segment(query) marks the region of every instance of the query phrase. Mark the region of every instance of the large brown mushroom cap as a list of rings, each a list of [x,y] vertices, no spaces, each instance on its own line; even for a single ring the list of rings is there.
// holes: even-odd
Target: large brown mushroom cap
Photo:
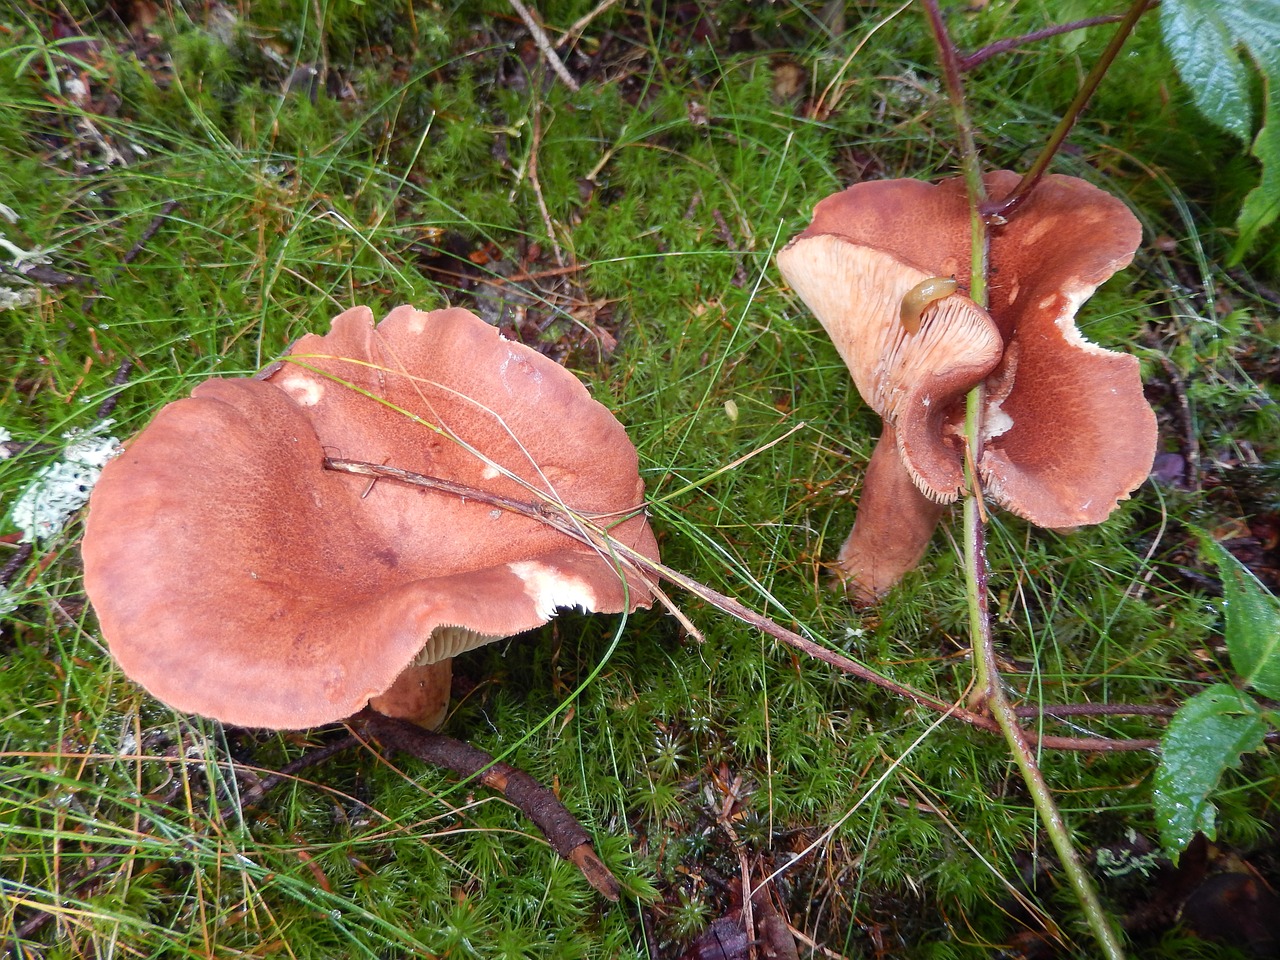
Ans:
[[[442,493],[324,470],[324,456],[388,464],[529,502],[537,491],[583,513],[627,516],[644,503],[636,455],[621,426],[571,373],[460,309],[426,313],[400,306],[376,327],[367,307],[336,317],[330,335],[303,337],[278,368],[261,380],[210,380],[167,408],[105,470],[92,495],[83,548],[86,586],[105,638],[125,672],[173,708],[247,726],[299,729],[347,717],[387,690],[410,663],[444,660],[471,646],[536,627],[566,606],[613,613],[649,604],[651,595],[635,575],[627,578],[601,554],[535,520]],[[637,513],[611,529],[612,536],[653,558],[658,548],[643,516]]]
[[[1141,225],[1122,201],[1079,179],[1057,175],[1045,177],[1005,226],[992,230],[990,310],[1007,342],[1002,366],[990,379],[987,417],[989,434],[979,468],[985,491],[999,504],[1042,527],[1061,528],[1101,522],[1149,476],[1157,442],[1157,420],[1144,396],[1137,358],[1097,346],[1081,336],[1075,320],[1078,309],[1105,280],[1130,263],[1142,237]],[[1002,170],[987,175],[988,191],[999,200],[1017,184],[1017,174]]]
[[[778,255],[780,270],[832,336],[864,399],[886,420],[886,434],[876,452],[880,475],[897,476],[881,447],[894,436],[903,467],[926,498],[945,503],[956,498],[963,484],[962,394],[985,382],[984,452],[978,467],[985,492],[1000,504],[1039,525],[1058,528],[1100,522],[1147,477],[1154,455],[1157,424],[1143,396],[1136,358],[1103,349],[1082,338],[1075,324],[1076,311],[1101,283],[1130,262],[1141,237],[1141,226],[1122,202],[1078,178],[1046,176],[1007,221],[991,230],[988,310],[955,293],[930,307],[918,332],[905,330],[897,308],[916,282],[928,277],[968,276],[971,240],[969,199],[959,177],[934,185],[910,179],[859,183],[818,203],[811,224]],[[860,510],[854,535],[841,553],[842,571],[859,594],[882,593],[896,578],[874,546],[900,518],[885,516],[883,532]],[[912,515],[907,527],[928,539],[928,512],[910,498],[877,491],[872,501]],[[987,192],[996,200],[1008,195],[1020,177],[1000,170],[986,175]],[[896,552],[905,559],[924,547],[915,541]],[[878,567],[873,573],[863,561],[874,554]]]

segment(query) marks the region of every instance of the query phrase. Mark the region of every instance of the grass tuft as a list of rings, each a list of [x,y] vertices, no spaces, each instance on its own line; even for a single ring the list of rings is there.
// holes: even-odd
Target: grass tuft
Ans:
[[[566,61],[583,86],[574,94],[552,77],[505,4],[270,3],[164,8],[150,25],[122,19],[121,4],[66,4],[80,34],[57,42],[47,10],[10,19],[0,37],[0,200],[19,217],[0,233],[76,281],[27,283],[6,269],[0,281],[32,299],[0,314],[0,423],[9,435],[0,471],[4,511],[113,398],[111,434],[125,439],[207,376],[250,376],[348,305],[464,305],[572,366],[625,424],[638,449],[665,561],[788,625],[948,702],[962,700],[969,677],[957,517],[945,520],[924,563],[874,613],[856,613],[828,588],[827,566],[851,526],[862,471],[879,432],[825,333],[776,275],[771,259],[823,196],[856,178],[951,175],[955,151],[922,20],[897,5],[740,4],[615,5],[590,22]],[[678,599],[707,639],[699,645],[657,610],[615,621],[564,614],[540,633],[482,649],[460,661],[449,730],[541,778],[588,826],[628,895],[610,907],[508,805],[432,771],[358,750],[306,771],[250,807],[240,801],[257,780],[324,741],[325,733],[260,734],[176,714],[140,693],[111,663],[80,587],[78,520],[24,552],[6,511],[0,714],[0,932],[17,955],[677,957],[740,897],[741,853],[797,931],[843,956],[989,957],[1050,917],[1072,953],[1086,942],[1002,743],[837,675],[689,598]],[[1200,487],[1146,485],[1105,525],[1065,535],[998,514],[990,532],[991,585],[1006,679],[1017,702],[1175,704],[1226,672],[1212,575],[1201,567],[1185,524],[1256,540],[1278,508],[1275,278],[1217,266],[1250,167],[1192,113],[1146,23],[1056,167],[1126,196],[1148,228],[1138,260],[1085,306],[1081,328],[1093,341],[1140,356],[1168,454],[1199,453]],[[1024,166],[1106,38],[1089,30],[991,60],[968,77],[983,153],[993,166]],[[1135,832],[1153,839],[1149,754],[1044,753],[1042,764],[1085,853]],[[1251,755],[1218,794],[1220,841],[1274,882],[1275,756]],[[1045,25],[1061,5],[1021,3],[952,10],[951,27],[965,49]],[[1137,737],[1159,734],[1151,717],[1042,720],[1045,732]],[[1227,956],[1225,949],[1161,928],[1134,933],[1142,957]],[[1113,910],[1134,913],[1154,896],[1152,884],[1101,880]],[[574,0],[539,10],[553,37],[594,6]],[[322,71],[316,84],[286,83],[303,66]],[[783,86],[783,62],[800,68],[799,89]],[[1109,10],[1090,1],[1070,5],[1079,17]]]

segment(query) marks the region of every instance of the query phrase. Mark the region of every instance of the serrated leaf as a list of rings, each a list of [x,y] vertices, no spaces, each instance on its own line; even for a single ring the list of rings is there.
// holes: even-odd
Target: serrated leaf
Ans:
[[[1225,616],[1224,637],[1233,668],[1244,683],[1268,698],[1280,699],[1280,601],[1267,590],[1248,569],[1221,545],[1206,536],[1203,541],[1205,550],[1217,567],[1223,584]]]
[[[1249,96],[1247,71],[1237,52],[1237,39],[1222,13],[1229,3],[1216,0],[1166,0],[1161,6],[1161,26],[1164,42],[1184,83],[1194,98],[1197,107],[1205,116],[1228,132],[1247,142],[1252,135],[1252,115]]]
[[[1175,860],[1199,831],[1212,840],[1216,835],[1216,807],[1209,798],[1227,768],[1237,766],[1243,754],[1261,747],[1267,727],[1258,704],[1233,687],[1223,684],[1205,689],[1182,706],[1171,720],[1163,739],[1161,760],[1156,772],[1153,797],[1163,848]]]
[[[1262,165],[1261,181],[1246,197],[1236,222],[1239,235],[1231,260],[1237,263],[1257,241],[1261,232],[1280,216],[1280,0],[1163,0],[1161,7],[1161,32],[1179,73],[1201,111],[1213,122],[1246,142],[1253,138],[1251,153]],[[1247,50],[1253,66],[1261,72],[1264,88],[1264,116],[1254,139],[1247,67],[1237,50]]]
[[[1265,78],[1267,93],[1263,125],[1258,134],[1251,152],[1262,163],[1262,177],[1259,185],[1249,192],[1244,201],[1237,222],[1239,234],[1231,259],[1237,264],[1257,240],[1259,232],[1275,221],[1280,213],[1280,70],[1276,74]]]

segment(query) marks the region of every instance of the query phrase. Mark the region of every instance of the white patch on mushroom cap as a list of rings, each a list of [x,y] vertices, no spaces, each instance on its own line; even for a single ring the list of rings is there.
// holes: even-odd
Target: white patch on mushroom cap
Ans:
[[[537,616],[545,620],[551,619],[559,608],[578,607],[588,612],[597,608],[597,598],[590,586],[583,580],[562,574],[553,567],[533,561],[519,561],[508,564],[508,568],[523,582],[525,593],[534,603]]]
[[[519,395],[520,391],[533,389],[535,395],[530,400],[536,400],[541,394],[542,372],[525,356],[513,349],[508,349],[507,355],[499,365],[499,374],[504,387],[509,395]],[[524,375],[527,381],[533,387],[524,387],[517,383],[513,384],[509,378],[513,365],[518,372]]]
[[[499,469],[492,465],[487,465],[482,471],[481,475],[484,480],[492,480],[498,478],[501,474]]]
[[[1081,349],[1088,354],[1106,356],[1114,353],[1087,339],[1078,328],[1077,314],[1083,303],[1089,299],[1098,285],[1085,282],[1064,284],[1060,290],[1065,302],[1055,318],[1055,322],[1067,342]]]
[[[1059,226],[1054,218],[1043,218],[1027,227],[1020,241],[1023,246],[1028,247],[1036,245],[1050,232]]]
[[[1004,434],[1014,426],[1014,422],[1011,416],[1007,413],[997,404],[989,404],[983,420],[982,437],[984,443]]]
[[[312,407],[318,404],[324,393],[324,388],[322,384],[305,375],[295,373],[287,375],[278,381],[278,385],[290,395],[301,407]]]

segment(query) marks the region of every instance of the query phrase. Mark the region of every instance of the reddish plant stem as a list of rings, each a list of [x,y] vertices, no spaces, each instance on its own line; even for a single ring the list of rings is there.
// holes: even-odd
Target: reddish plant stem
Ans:
[[[606,898],[616,902],[620,899],[621,886],[596,853],[586,830],[551,791],[528,774],[463,741],[424,729],[408,721],[385,716],[367,708],[349,720],[353,727],[391,748],[409,754],[424,762],[450,770],[468,779],[473,778],[488,788],[500,793],[537,825],[556,852],[577,866],[591,885]]]
[[[982,213],[990,221],[1001,221],[1009,218],[1047,171],[1050,164],[1130,35],[1139,18],[1151,7],[1150,0],[1134,0],[1106,48],[1082,83],[1076,95],[1034,162],[1010,194],[1000,200],[983,204]]]
[[[670,581],[718,609],[819,661],[934,711],[949,714],[977,728],[996,733],[1000,729],[991,717],[955,706],[883,676],[845,656],[820,645],[751,610],[742,603],[716,591],[667,566],[654,561],[609,537],[607,533],[564,507],[548,503],[527,503],[443,479],[414,473],[391,466],[326,457],[324,468],[360,476],[385,478],[465,498],[519,514],[542,522],[571,537],[601,550],[603,555],[617,558],[631,568]],[[1027,732],[1028,738],[1039,747],[1074,751],[1107,752],[1152,749],[1159,745],[1154,739],[1117,739],[1040,736]]]
[[[965,107],[961,66],[958,52],[948,32],[937,0],[922,0],[929,26],[934,38],[959,142],[960,163],[971,202],[983,201],[986,197],[973,127]],[[977,303],[985,305],[985,291],[986,279],[985,270],[974,271],[973,282],[979,285],[970,291],[970,297]],[[985,231],[975,225],[974,243],[985,249]],[[975,246],[975,255],[979,249]]]
[[[1110,960],[1123,960],[1124,952],[1114,924],[1103,908],[1039,765],[1028,731],[1021,726],[1003,690],[991,631],[985,544],[985,522],[978,465],[982,459],[982,430],[985,408],[983,384],[978,384],[966,397],[965,440],[964,563],[974,667],[974,699],[999,725],[1068,881],[1102,953]],[[961,145],[960,161],[968,189],[971,217],[971,296],[980,306],[986,306],[988,263],[987,197],[954,46],[946,30],[936,0],[923,0],[935,38]],[[1033,188],[1040,174],[1024,178],[1019,187]],[[1046,166],[1056,146],[1037,159]],[[1073,102],[1077,114],[1088,97]]]
[[[1127,704],[1083,703],[1081,704],[1060,704],[1024,705],[1015,707],[1014,712],[1018,717],[1029,718],[1046,717],[1061,718],[1079,716],[1146,716],[1169,717],[1176,713],[1177,707],[1155,704]]]
[[[967,72],[996,56],[1029,44],[1081,29],[1120,21],[1123,17],[1116,15],[1110,15],[1084,19],[1065,24],[1049,27],[1023,35],[994,42],[967,55],[958,55],[959,70]]]

